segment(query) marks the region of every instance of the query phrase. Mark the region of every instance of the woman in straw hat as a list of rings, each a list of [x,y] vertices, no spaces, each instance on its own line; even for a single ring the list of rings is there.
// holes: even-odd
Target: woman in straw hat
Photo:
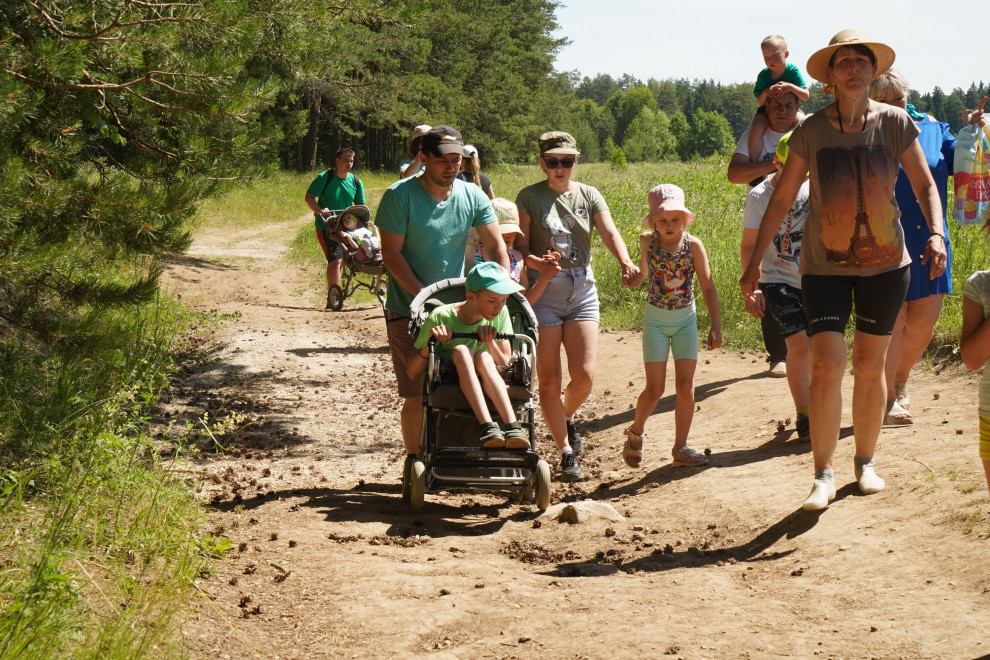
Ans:
[[[874,452],[885,414],[884,358],[894,324],[908,286],[911,257],[906,248],[893,188],[901,165],[911,184],[929,228],[923,259],[932,278],[941,274],[946,264],[945,236],[942,232],[940,199],[917,138],[919,129],[905,111],[869,99],[869,84],[875,76],[887,70],[894,61],[894,50],[856,30],[844,30],[833,37],[828,46],[812,54],[806,70],[835,94],[835,102],[802,122],[789,141],[790,153],[761,224],[754,250],[740,282],[745,297],[751,295],[759,283],[761,258],[795,198],[806,172],[810,172],[810,206],[801,253],[802,292],[811,338],[811,403],[809,412],[816,479],[803,508],[823,509],[835,496],[833,465],[842,414],[841,385],[846,363],[845,327],[855,301],[856,311],[853,351],[854,387],[852,411],[855,440],[855,473],[860,491],[867,495],[882,490],[886,483],[874,472]]]

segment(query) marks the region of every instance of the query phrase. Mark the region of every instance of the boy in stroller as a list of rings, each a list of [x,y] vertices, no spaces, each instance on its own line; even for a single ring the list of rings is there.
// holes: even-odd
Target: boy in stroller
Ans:
[[[418,353],[408,364],[408,374],[414,378],[420,376],[427,367],[428,354],[422,354],[432,336],[438,343],[437,351],[443,357],[450,358],[456,370],[459,386],[477,419],[483,447],[490,449],[530,449],[529,433],[516,418],[504,381],[498,368],[508,366],[511,356],[510,342],[496,339],[497,334],[510,335],[514,332],[506,304],[509,295],[522,289],[503,267],[493,262],[483,262],[472,269],[465,280],[466,300],[438,307],[431,312],[421,329],[415,343]],[[485,400],[486,393],[504,423],[504,430],[492,419]],[[476,339],[452,338],[453,333],[476,334]]]
[[[381,246],[378,238],[369,227],[370,220],[360,221],[354,213],[346,213],[339,219],[337,234],[341,242],[357,262],[364,264],[381,264]]]

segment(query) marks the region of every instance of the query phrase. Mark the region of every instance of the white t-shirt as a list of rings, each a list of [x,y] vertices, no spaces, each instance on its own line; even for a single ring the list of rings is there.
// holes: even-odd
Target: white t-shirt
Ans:
[[[762,150],[757,161],[763,161],[772,160],[776,150],[777,145],[781,137],[791,131],[777,132],[768,127],[763,133],[762,144]],[[748,146],[748,142],[751,130],[751,127],[745,130],[737,144],[734,154],[740,154],[749,160],[750,156]]]
[[[801,280],[799,270],[800,252],[805,223],[809,209],[809,183],[807,179],[801,186],[793,204],[779,227],[762,259],[760,282],[788,284],[796,288],[801,289]],[[765,180],[750,190],[745,201],[743,224],[744,229],[758,229],[775,188],[776,176]]]

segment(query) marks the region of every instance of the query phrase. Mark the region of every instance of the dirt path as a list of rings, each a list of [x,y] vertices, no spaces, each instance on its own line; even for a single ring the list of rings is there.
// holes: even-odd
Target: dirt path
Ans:
[[[990,653],[987,619],[990,614],[990,505],[976,453],[976,377],[955,366],[911,379],[916,425],[882,431],[877,467],[889,486],[880,494],[863,498],[854,484],[848,405],[837,460],[838,499],[822,513],[799,510],[812,481],[810,448],[777,422],[793,416],[784,380],[766,378],[758,356],[722,350],[702,356],[696,377],[698,406],[690,444],[713,451],[708,469],[674,469],[669,464],[674,397],[666,395],[649,423],[644,468],[630,471],[620,460],[621,434],[643,381],[638,334],[603,334],[594,394],[581,412],[586,433],[585,483],[553,485],[553,503],[592,500],[611,504],[626,520],[567,524],[500,496],[484,494],[428,494],[426,506],[415,514],[400,502],[401,454],[395,393],[380,311],[376,304],[348,302],[343,313],[323,312],[321,295],[278,256],[283,248],[271,236],[292,236],[297,224],[251,234],[202,233],[188,256],[169,269],[170,283],[192,307],[234,314],[210,358],[172,388],[161,418],[178,421],[209,410],[212,418],[236,412],[243,430],[217,438],[227,452],[203,455],[201,497],[213,504],[212,531],[230,538],[235,548],[198,585],[205,596],[193,604],[180,636],[194,658],[412,657],[456,658],[771,657],[973,658]],[[549,440],[541,446],[557,477],[557,462]]]

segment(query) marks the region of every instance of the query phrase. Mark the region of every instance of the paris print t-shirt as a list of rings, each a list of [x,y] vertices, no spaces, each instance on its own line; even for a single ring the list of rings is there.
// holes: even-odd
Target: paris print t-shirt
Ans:
[[[546,180],[526,187],[519,192],[516,201],[519,210],[530,216],[529,249],[532,254],[543,255],[547,249],[561,253],[560,266],[564,269],[591,265],[591,238],[595,214],[609,209],[601,194],[593,187],[572,181],[573,190],[564,194],[558,194],[550,188]]]
[[[843,133],[831,125],[823,110],[807,118],[794,132],[789,143],[791,149],[807,161],[810,172],[810,210],[803,239],[800,266],[802,274],[831,275],[872,275],[890,271],[911,263],[899,218],[900,212],[894,197],[894,187],[902,154],[918,136],[918,127],[903,110],[880,103],[876,118],[863,132]]]

